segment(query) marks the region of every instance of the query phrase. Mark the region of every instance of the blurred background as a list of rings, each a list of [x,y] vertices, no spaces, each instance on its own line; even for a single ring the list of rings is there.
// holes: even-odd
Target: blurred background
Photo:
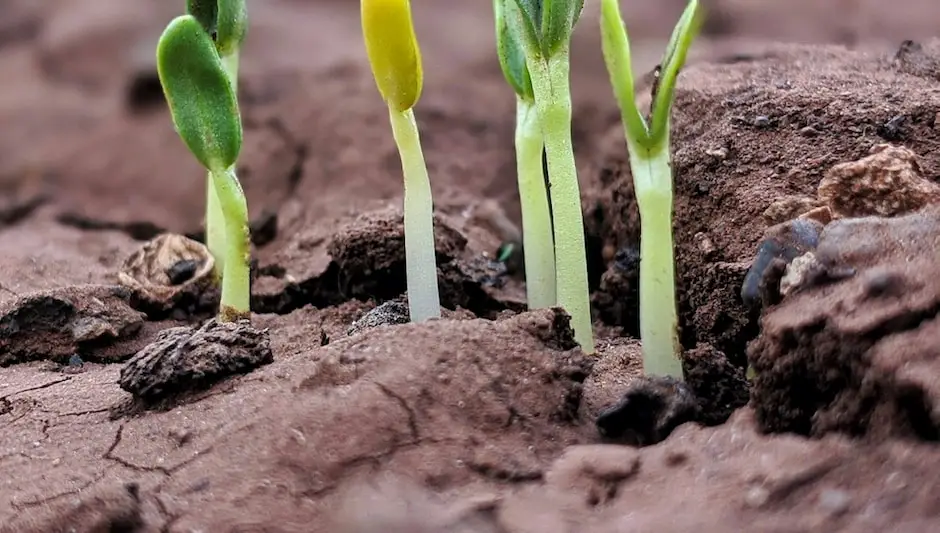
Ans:
[[[146,205],[134,197],[157,200],[169,172],[199,172],[190,160],[163,167],[162,163],[188,157],[168,130],[165,116],[148,124],[128,115],[128,89],[152,76],[155,43],[166,23],[183,10],[184,0],[0,0],[0,206],[41,189],[64,203],[86,202],[106,218],[129,219]],[[940,33],[940,1],[930,0],[705,0],[710,19],[692,54],[692,60],[745,52],[768,41],[836,44],[890,52],[904,39],[925,39]],[[364,69],[365,57],[359,28],[359,2],[352,0],[249,0],[251,25],[243,56],[242,77],[257,80],[287,72],[320,76],[321,80]],[[411,0],[426,67],[426,95],[438,90],[459,92],[477,83],[481,71],[494,78],[498,70],[493,44],[491,0]],[[655,65],[686,0],[623,0],[622,4],[638,71],[647,72]],[[597,0],[586,0],[586,9],[576,30],[572,55],[572,86],[575,100],[608,108],[613,105],[599,47]],[[159,205],[168,215],[144,217],[171,227],[179,217],[191,228],[202,185],[194,180],[176,194],[181,207],[175,210],[172,200]],[[163,133],[131,143],[122,142],[155,124]],[[312,102],[321,97],[316,85],[304,89]],[[75,200],[84,191],[106,203]],[[337,102],[321,101],[316,105],[329,107]],[[511,106],[512,95],[500,92]]]

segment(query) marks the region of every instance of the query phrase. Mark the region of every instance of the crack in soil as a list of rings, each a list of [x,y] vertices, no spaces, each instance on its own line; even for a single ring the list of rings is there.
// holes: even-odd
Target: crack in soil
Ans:
[[[393,391],[385,385],[379,382],[374,382],[375,385],[387,396],[399,405],[406,413],[408,426],[412,437],[412,441],[419,442],[421,439],[418,427],[416,412],[414,410],[403,397]]]
[[[5,396],[0,396],[0,400],[5,400],[12,397],[23,393],[28,392],[45,389],[64,382],[69,381],[73,378],[71,377],[64,377],[59,379],[48,382],[44,384],[23,389],[4,395]]]
[[[115,454],[115,450],[121,443],[123,438],[123,434],[126,424],[121,424],[117,430],[113,441],[106,452],[103,454],[102,458],[116,463],[135,472],[152,473],[159,473],[168,477],[174,473],[187,466],[203,455],[210,452],[213,448],[211,445],[203,449],[197,451],[190,457],[182,461],[171,467],[156,466],[148,465],[141,465],[134,463]]]
[[[46,497],[29,500],[22,502],[11,501],[10,504],[13,508],[20,512],[30,508],[48,504],[62,498],[78,494],[90,488],[105,478],[106,472],[102,471],[87,482],[72,488],[66,491],[55,493]],[[14,516],[15,520],[19,516]]]

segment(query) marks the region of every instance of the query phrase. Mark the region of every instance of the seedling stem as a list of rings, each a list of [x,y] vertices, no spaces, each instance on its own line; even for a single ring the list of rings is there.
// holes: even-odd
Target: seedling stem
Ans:
[[[670,150],[670,117],[677,78],[691,44],[701,25],[701,12],[698,0],[691,0],[674,30],[663,59],[657,89],[654,93],[649,123],[643,117],[636,105],[629,42],[617,0],[601,0],[601,26],[603,53],[616,99],[621,110],[636,198],[641,219],[640,300],[640,324],[644,371],[649,374],[683,378],[676,303],[674,246],[673,241],[673,181]]]
[[[542,131],[535,102],[517,95],[517,111],[515,141],[517,164],[517,176],[521,207],[523,228],[523,250],[525,265],[527,300],[529,309],[548,308],[557,305],[554,240],[552,229],[552,221],[542,162],[544,146]]]
[[[390,106],[389,111],[393,133],[401,158],[404,180],[404,222],[406,261],[406,276],[410,317],[413,322],[440,316],[440,309],[433,225],[433,204],[429,178],[413,109],[398,111]]]

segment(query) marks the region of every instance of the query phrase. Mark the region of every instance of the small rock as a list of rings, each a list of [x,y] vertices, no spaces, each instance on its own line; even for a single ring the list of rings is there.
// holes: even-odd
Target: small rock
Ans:
[[[819,199],[828,205],[835,218],[850,217],[862,217],[874,215],[889,217],[910,213],[940,200],[940,186],[930,181],[924,177],[917,155],[907,148],[883,143],[872,148],[870,155],[858,161],[840,164],[831,168],[818,187]]]
[[[753,123],[754,126],[761,129],[769,127],[771,122],[768,116],[761,115],[754,118]]]
[[[820,206],[820,202],[816,199],[803,196],[786,196],[777,199],[763,211],[762,215],[763,221],[769,225],[776,225],[795,218]]]
[[[146,401],[156,401],[178,393],[207,388],[222,379],[231,375],[246,373],[273,360],[268,331],[253,328],[248,321],[222,322],[212,318],[200,328],[186,327],[171,328],[161,332],[154,341],[139,352],[122,368],[119,382],[122,389]]]

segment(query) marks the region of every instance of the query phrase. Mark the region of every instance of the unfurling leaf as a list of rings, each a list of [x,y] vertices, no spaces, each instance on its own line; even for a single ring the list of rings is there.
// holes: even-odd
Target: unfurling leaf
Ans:
[[[382,96],[390,107],[400,112],[410,109],[416,104],[422,91],[423,79],[421,56],[414,29],[409,0],[361,0],[362,28],[368,56],[377,86]]]
[[[218,0],[187,0],[186,13],[194,17],[201,24],[203,28],[210,36],[214,36],[217,30],[219,5]]]
[[[183,15],[173,20],[167,27],[161,37],[157,49],[157,63],[158,73],[176,130],[189,149],[202,165],[212,172],[223,172],[237,161],[242,141],[242,129],[237,100],[213,41],[196,18],[190,15]]]
[[[218,0],[218,17],[216,46],[221,56],[231,55],[239,50],[247,32],[247,11],[246,0]]]
[[[530,101],[534,99],[534,95],[530,75],[527,67],[524,49],[509,25],[504,13],[505,2],[514,2],[514,0],[493,0],[497,42],[498,57],[503,72],[508,82],[519,96]]]
[[[187,14],[191,15],[199,21],[205,31],[212,37],[221,56],[230,55],[238,51],[242,44],[247,31],[247,11],[246,0],[187,0]]]
[[[584,0],[510,0],[515,2],[525,22],[526,35],[522,37],[528,39],[532,48],[536,49],[545,57],[550,57],[555,54],[560,47],[569,41],[574,27],[578,20],[583,9]]]

